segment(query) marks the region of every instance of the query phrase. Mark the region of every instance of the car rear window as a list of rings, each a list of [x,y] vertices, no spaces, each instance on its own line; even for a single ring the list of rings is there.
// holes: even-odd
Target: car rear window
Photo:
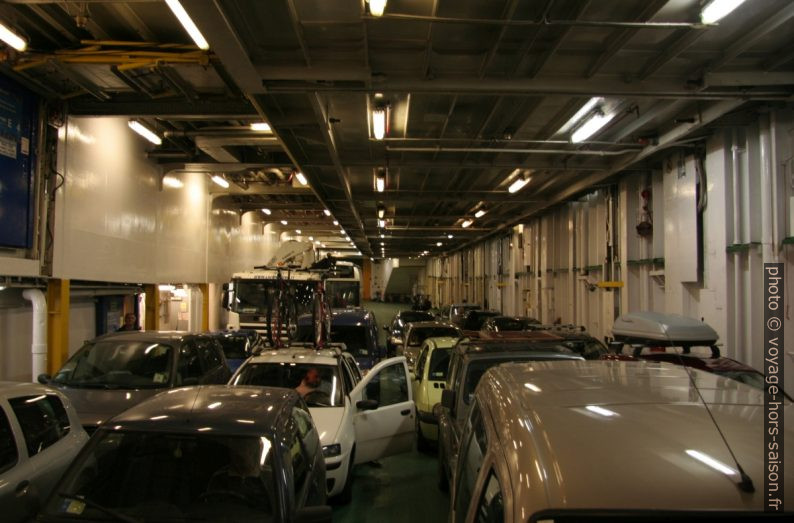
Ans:
[[[436,348],[431,354],[428,372],[428,376],[430,380],[439,381],[445,381],[448,373],[449,362],[451,353],[451,348],[442,349]]]
[[[413,346],[421,345],[427,338],[434,337],[455,337],[459,336],[459,331],[452,327],[422,327],[411,329],[408,341],[408,345]]]
[[[54,444],[69,433],[70,427],[68,416],[61,401],[57,396],[50,394],[40,394],[42,395],[16,397],[8,400],[21,428],[29,456],[33,456]]]
[[[232,385],[248,385],[289,388],[297,390],[304,378],[311,369],[315,370],[319,378],[319,383],[314,391],[304,396],[307,405],[311,407],[336,407],[344,405],[343,393],[344,389],[336,365],[303,364],[272,362],[250,363],[243,366],[233,380]]]
[[[332,325],[331,332],[331,342],[340,343],[345,343],[346,351],[356,357],[370,357],[375,356],[368,345],[367,340],[367,329],[365,325],[357,326],[344,326]]]
[[[403,323],[406,323],[422,321],[432,321],[434,318],[432,314],[424,312],[404,312],[399,315]]]

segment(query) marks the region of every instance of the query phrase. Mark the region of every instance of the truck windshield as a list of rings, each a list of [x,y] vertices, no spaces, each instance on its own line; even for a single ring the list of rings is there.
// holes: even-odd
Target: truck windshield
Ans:
[[[330,278],[326,280],[325,289],[332,308],[336,308],[355,307],[360,306],[360,285],[358,281],[346,280],[335,280]]]
[[[236,280],[234,283],[234,297],[230,305],[232,311],[244,314],[259,314],[263,315],[267,313],[269,287],[274,283],[272,281],[258,280]]]

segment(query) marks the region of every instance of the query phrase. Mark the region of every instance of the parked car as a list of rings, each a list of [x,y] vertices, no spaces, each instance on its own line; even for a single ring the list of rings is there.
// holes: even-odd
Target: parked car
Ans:
[[[487,332],[501,332],[524,331],[529,330],[531,325],[540,325],[539,321],[533,318],[516,316],[506,316],[499,315],[486,318],[480,330]]]
[[[415,430],[414,406],[405,359],[400,357],[383,360],[362,377],[353,356],[336,348],[322,350],[292,347],[264,352],[247,360],[232,378],[230,384],[236,386],[243,385],[276,386],[296,389],[309,386],[305,398],[319,432],[327,473],[327,491],[329,496],[337,496],[341,502],[351,501],[353,466],[410,450],[413,446]]]
[[[722,521],[758,521],[769,515],[784,521],[785,514],[765,514],[764,398],[762,392],[694,369],[692,381],[682,368],[654,362],[581,361],[577,362],[546,361],[503,364],[487,371],[476,388],[455,465],[450,521],[553,522],[592,521],[697,521],[716,518]],[[714,419],[693,394],[692,382],[705,391]],[[780,447],[794,445],[794,432],[789,425],[779,437]],[[794,488],[773,495],[789,504],[794,503]],[[780,471],[781,485],[794,481],[794,470]],[[755,489],[743,483],[737,462]],[[727,439],[718,436],[717,423]],[[505,391],[510,391],[511,401],[505,401]]]
[[[266,348],[266,342],[257,331],[249,329],[242,329],[234,331],[223,331],[214,333],[223,350],[229,368],[232,373],[237,370],[244,360]]]
[[[490,310],[481,310],[478,309],[467,311],[460,325],[461,330],[466,331],[479,331],[487,319],[494,317],[501,316],[501,312]]]
[[[417,446],[419,450],[427,450],[432,442],[437,442],[438,437],[437,426],[438,422],[433,413],[433,406],[441,401],[441,392],[445,385],[450,357],[452,350],[459,338],[455,337],[432,337],[424,340],[416,364],[415,371],[411,374],[413,394],[417,411]]]
[[[620,353],[628,352],[635,358],[654,361],[661,361],[706,371],[741,382],[761,390],[765,390],[765,375],[743,362],[721,355],[717,342],[719,337],[715,330],[705,323],[695,319],[679,315],[650,312],[637,312],[623,315],[616,320],[613,326],[613,335],[615,340],[611,345],[613,349]]]
[[[483,308],[478,304],[460,303],[443,307],[438,318],[439,321],[449,322],[459,327],[461,326],[465,313],[471,310],[477,310]]]
[[[42,522],[113,520],[154,522],[193,521],[225,522],[230,521],[331,521],[331,510],[325,503],[325,471],[317,431],[303,401],[293,390],[255,387],[229,387],[216,385],[175,389],[148,399],[116,417],[98,429],[63,477],[38,518]]]
[[[449,337],[460,338],[462,334],[461,330],[449,323],[433,321],[427,322],[414,322],[407,325],[403,334],[402,343],[399,343],[400,340],[393,340],[397,347],[397,354],[405,356],[407,360],[409,368],[413,369],[420,350],[425,339],[432,337]]]
[[[439,475],[439,489],[447,490],[453,472],[460,439],[476,385],[481,377],[488,368],[505,362],[533,360],[584,360],[579,353],[563,345],[560,339],[549,341],[546,334],[541,333],[541,340],[529,337],[525,339],[481,339],[461,340],[454,348],[451,355],[446,383],[441,395],[441,403],[434,406],[434,413],[438,423]]]
[[[411,322],[426,321],[434,321],[434,316],[430,313],[425,311],[409,310],[404,310],[397,313],[394,317],[390,325],[384,325],[383,329],[387,332],[386,339],[387,355],[390,357],[396,355],[397,345],[402,342],[402,337],[406,324]]]
[[[192,334],[181,332],[150,332],[130,331],[104,335],[87,342],[73,355],[53,377],[41,375],[39,381],[57,388],[69,397],[77,412],[84,427],[90,433],[101,423],[165,389],[190,385],[226,383],[231,375],[221,346],[214,337],[204,334]]]
[[[373,312],[362,308],[350,308],[346,309],[334,309],[332,313],[330,337],[332,343],[341,343],[345,345],[345,350],[353,356],[361,369],[365,372],[386,356],[386,349],[378,343],[378,328],[377,321]],[[297,342],[313,342],[312,316],[307,314],[298,317],[298,325]]]
[[[15,523],[29,520],[37,511],[69,464],[88,440],[88,436],[80,425],[76,412],[66,396],[51,387],[29,383],[0,382],[0,513],[4,522]]]

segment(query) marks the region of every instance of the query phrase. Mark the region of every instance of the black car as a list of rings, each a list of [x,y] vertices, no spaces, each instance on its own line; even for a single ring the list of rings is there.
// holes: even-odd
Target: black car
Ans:
[[[491,332],[504,332],[523,331],[530,330],[531,326],[535,326],[540,324],[540,322],[534,318],[514,316],[503,316],[493,316],[486,319],[481,328],[481,330]]]
[[[89,433],[106,420],[166,389],[191,385],[224,384],[232,377],[223,351],[217,339],[211,335],[174,332],[127,331],[107,334],[86,342],[63,366],[53,377],[41,374],[38,381],[57,388],[69,397],[83,425]]]
[[[477,309],[466,312],[460,326],[461,330],[468,331],[479,331],[487,319],[494,317],[501,316],[501,312],[490,310],[478,310]]]
[[[397,313],[392,320],[391,325],[384,325],[384,329],[387,333],[386,340],[387,352],[388,356],[396,356],[397,344],[392,342],[392,338],[398,339],[402,339],[406,324],[413,322],[428,321],[433,321],[435,318],[433,314],[427,311],[415,310],[404,310]]]
[[[68,469],[38,516],[38,522],[92,521],[188,522],[331,521],[331,510],[325,503],[325,466],[317,430],[305,404],[296,392],[288,389],[253,387],[204,386],[177,389],[156,396],[117,416],[98,429]]]
[[[475,388],[483,374],[490,368],[501,363],[537,360],[583,360],[584,358],[577,350],[567,347],[562,339],[551,341],[545,339],[527,338],[523,339],[463,339],[453,348],[447,373],[447,381],[442,391],[441,402],[434,407],[433,414],[438,421],[439,471],[439,489],[446,490],[451,481],[459,447],[460,438],[464,427]]]

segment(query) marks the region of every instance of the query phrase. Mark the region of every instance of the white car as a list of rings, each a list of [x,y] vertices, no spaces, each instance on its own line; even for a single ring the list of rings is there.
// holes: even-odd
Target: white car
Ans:
[[[408,368],[404,356],[379,361],[363,378],[352,355],[337,349],[288,348],[264,352],[248,359],[231,379],[230,385],[255,385],[294,388],[304,397],[319,433],[325,459],[328,496],[338,496],[339,501],[346,502],[352,498],[352,465],[373,461],[394,454],[410,451],[413,447],[415,434],[415,407],[411,391]]]
[[[9,523],[26,521],[35,514],[65,470],[84,445],[88,438],[71,403],[62,393],[50,387],[31,383],[0,382],[0,512],[2,521]]]

